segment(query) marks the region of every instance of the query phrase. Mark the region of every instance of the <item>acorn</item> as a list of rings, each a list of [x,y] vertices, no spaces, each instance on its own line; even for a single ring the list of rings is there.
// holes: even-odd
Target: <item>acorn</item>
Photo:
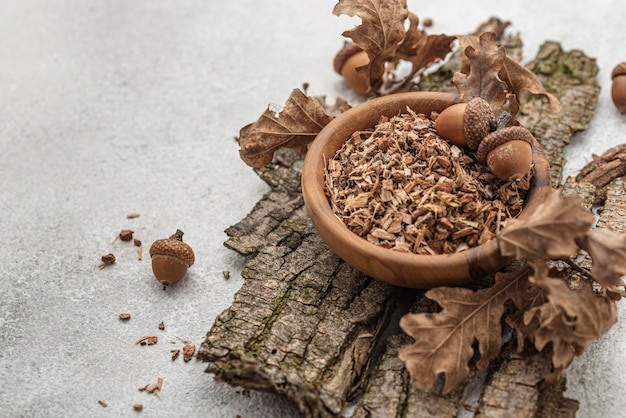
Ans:
[[[440,136],[458,146],[466,146],[472,150],[476,150],[479,144],[482,140],[490,131],[495,122],[495,118],[492,110],[487,101],[479,97],[474,97],[470,101],[455,104],[445,109],[440,113],[435,122],[435,129]]]
[[[367,95],[370,91],[370,86],[368,82],[368,77],[366,71],[357,71],[357,68],[365,66],[370,62],[367,52],[362,49],[354,42],[347,42],[341,50],[336,55],[333,64],[334,68],[337,73],[342,75],[346,84],[356,92],[362,95]]]
[[[612,83],[611,94],[612,100],[614,104],[618,109],[622,113],[626,113],[626,62],[622,62],[616,65],[611,74]]]
[[[165,286],[176,283],[184,277],[189,267],[194,264],[195,258],[194,253],[191,247],[181,240],[184,234],[181,230],[177,229],[176,233],[168,238],[155,241],[151,246],[149,251],[152,261],[152,266],[153,272],[157,280]]]
[[[519,179],[525,176],[528,172],[532,164],[532,145],[534,138],[528,129],[520,126],[513,126],[500,129],[493,132],[486,136],[479,145],[476,156],[479,162],[487,165],[492,173],[504,181]]]

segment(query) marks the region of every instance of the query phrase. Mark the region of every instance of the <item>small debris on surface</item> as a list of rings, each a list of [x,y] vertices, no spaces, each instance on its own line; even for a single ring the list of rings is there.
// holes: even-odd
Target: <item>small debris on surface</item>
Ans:
[[[143,336],[134,343],[136,346],[137,344],[144,345],[153,345],[157,343],[158,341],[158,337],[156,336]]]
[[[223,270],[223,276],[225,280],[229,280],[231,275],[230,271],[228,270]]]
[[[123,241],[130,241],[133,237],[133,235],[134,231],[130,230],[122,230],[119,234],[119,239]]]
[[[145,386],[138,389],[141,392],[145,392],[153,394],[159,398],[160,400],[160,391],[162,387],[163,381],[162,377],[158,377],[157,382],[158,383],[148,384]]]
[[[131,314],[129,313],[120,313],[119,315],[119,319],[123,321],[126,321],[130,319],[131,318]]]
[[[159,331],[160,330],[164,330],[165,329],[165,325],[164,322],[160,322],[158,326]]]
[[[102,270],[104,268],[107,266],[114,264],[116,260],[116,257],[111,253],[108,254],[101,257],[102,264],[100,264],[98,268]]]
[[[134,404],[133,405],[133,409],[136,411],[141,411],[143,409],[143,405],[138,403]]]
[[[140,213],[136,212],[131,212],[126,215],[127,219],[131,219],[138,218],[140,215]]]
[[[183,351],[184,361],[186,362],[190,361],[193,356],[194,356],[196,349],[195,345],[189,344],[188,344],[183,347]]]
[[[98,402],[101,406],[106,408],[108,406],[106,402],[103,400],[98,400]]]
[[[173,352],[171,357],[172,361],[174,361],[179,357],[181,349],[173,349],[169,351]]]

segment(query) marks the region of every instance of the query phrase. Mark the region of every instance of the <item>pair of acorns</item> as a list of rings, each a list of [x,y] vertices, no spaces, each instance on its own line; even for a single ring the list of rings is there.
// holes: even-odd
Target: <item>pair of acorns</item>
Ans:
[[[468,102],[458,103],[446,108],[440,113],[435,121],[435,129],[441,137],[460,147],[466,147],[475,152],[479,162],[487,166],[494,175],[505,181],[523,178],[529,171],[533,161],[532,146],[534,138],[528,129],[520,126],[512,126],[499,128],[497,119],[487,101],[479,97],[475,97]]]

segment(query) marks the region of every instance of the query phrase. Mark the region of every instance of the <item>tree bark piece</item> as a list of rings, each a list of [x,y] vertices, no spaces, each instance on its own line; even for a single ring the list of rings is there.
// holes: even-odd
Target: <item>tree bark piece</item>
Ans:
[[[521,124],[529,129],[540,143],[551,164],[553,187],[559,187],[563,180],[562,176],[565,160],[563,153],[565,146],[569,144],[574,133],[587,129],[596,107],[600,88],[596,78],[598,67],[594,59],[588,57],[580,50],[564,51],[557,42],[546,42],[541,46],[536,59],[527,66],[536,73],[546,90],[558,96],[561,102],[562,110],[558,113],[551,113],[546,99],[538,97],[529,97],[528,101],[524,103],[517,118]]]
[[[590,182],[597,188],[595,203],[601,205],[607,197],[607,189],[609,184],[615,179],[626,175],[626,144],[621,144],[608,150],[600,157],[595,156],[594,160],[582,168],[576,179],[582,182]]]
[[[232,305],[218,317],[199,350],[198,357],[209,362],[207,371],[215,374],[217,379],[248,388],[278,393],[294,401],[304,416],[338,416],[346,404],[360,389],[369,367],[371,352],[395,307],[395,288],[362,275],[341,261],[325,244],[315,232],[304,208],[299,186],[299,168],[302,158],[291,152],[280,151],[278,164],[258,171],[272,188],[245,219],[226,231],[231,236],[225,244],[243,254],[257,253],[246,265],[242,273],[245,280]]]

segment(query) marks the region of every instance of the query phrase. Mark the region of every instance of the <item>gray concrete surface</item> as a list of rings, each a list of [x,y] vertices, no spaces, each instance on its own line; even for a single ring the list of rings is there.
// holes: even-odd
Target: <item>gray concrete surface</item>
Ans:
[[[199,344],[216,316],[228,306],[241,283],[240,270],[246,260],[223,247],[224,229],[244,217],[267,188],[239,159],[234,139],[240,127],[256,119],[269,102],[282,103],[292,89],[309,81],[311,94],[339,95],[357,102],[332,70],[332,58],[342,42],[340,32],[353,26],[357,20],[330,14],[336,1],[254,0],[215,1],[197,0],[0,0],[0,229],[2,233],[0,261],[0,417],[133,416],[132,403],[143,403],[142,416],[295,417],[295,409],[271,395],[243,391],[213,381],[200,362],[170,361],[170,349],[182,347],[176,336]],[[410,9],[435,21],[431,33],[466,33],[492,15],[511,20],[525,40],[526,57],[531,58],[544,40],[559,40],[566,49],[581,49],[598,60],[603,91],[591,129],[577,137],[567,153],[569,174],[609,147],[623,142],[626,119],[613,108],[609,95],[609,75],[614,64],[626,59],[625,2],[620,0],[529,2],[451,0],[446,2],[409,2]],[[580,417],[626,416],[626,401],[621,390],[626,381],[624,322],[620,321],[603,339],[595,343],[568,370],[569,395],[581,400]],[[182,284],[163,291],[151,274],[147,247],[153,240],[171,235],[178,227],[186,232],[185,239],[195,249],[197,261]],[[112,240],[121,229],[132,229],[144,243],[144,259],[138,262],[133,244]],[[161,400],[136,389],[164,378]],[[159,343],[151,348],[132,344],[142,335],[159,335]],[[119,258],[115,265],[99,271],[99,256],[111,252]],[[116,315],[130,311],[133,319],[122,324]],[[233,273],[228,282],[221,275],[225,268]],[[140,218],[126,219],[129,212],[140,212]],[[161,320],[167,325],[163,332],[156,328]]]

